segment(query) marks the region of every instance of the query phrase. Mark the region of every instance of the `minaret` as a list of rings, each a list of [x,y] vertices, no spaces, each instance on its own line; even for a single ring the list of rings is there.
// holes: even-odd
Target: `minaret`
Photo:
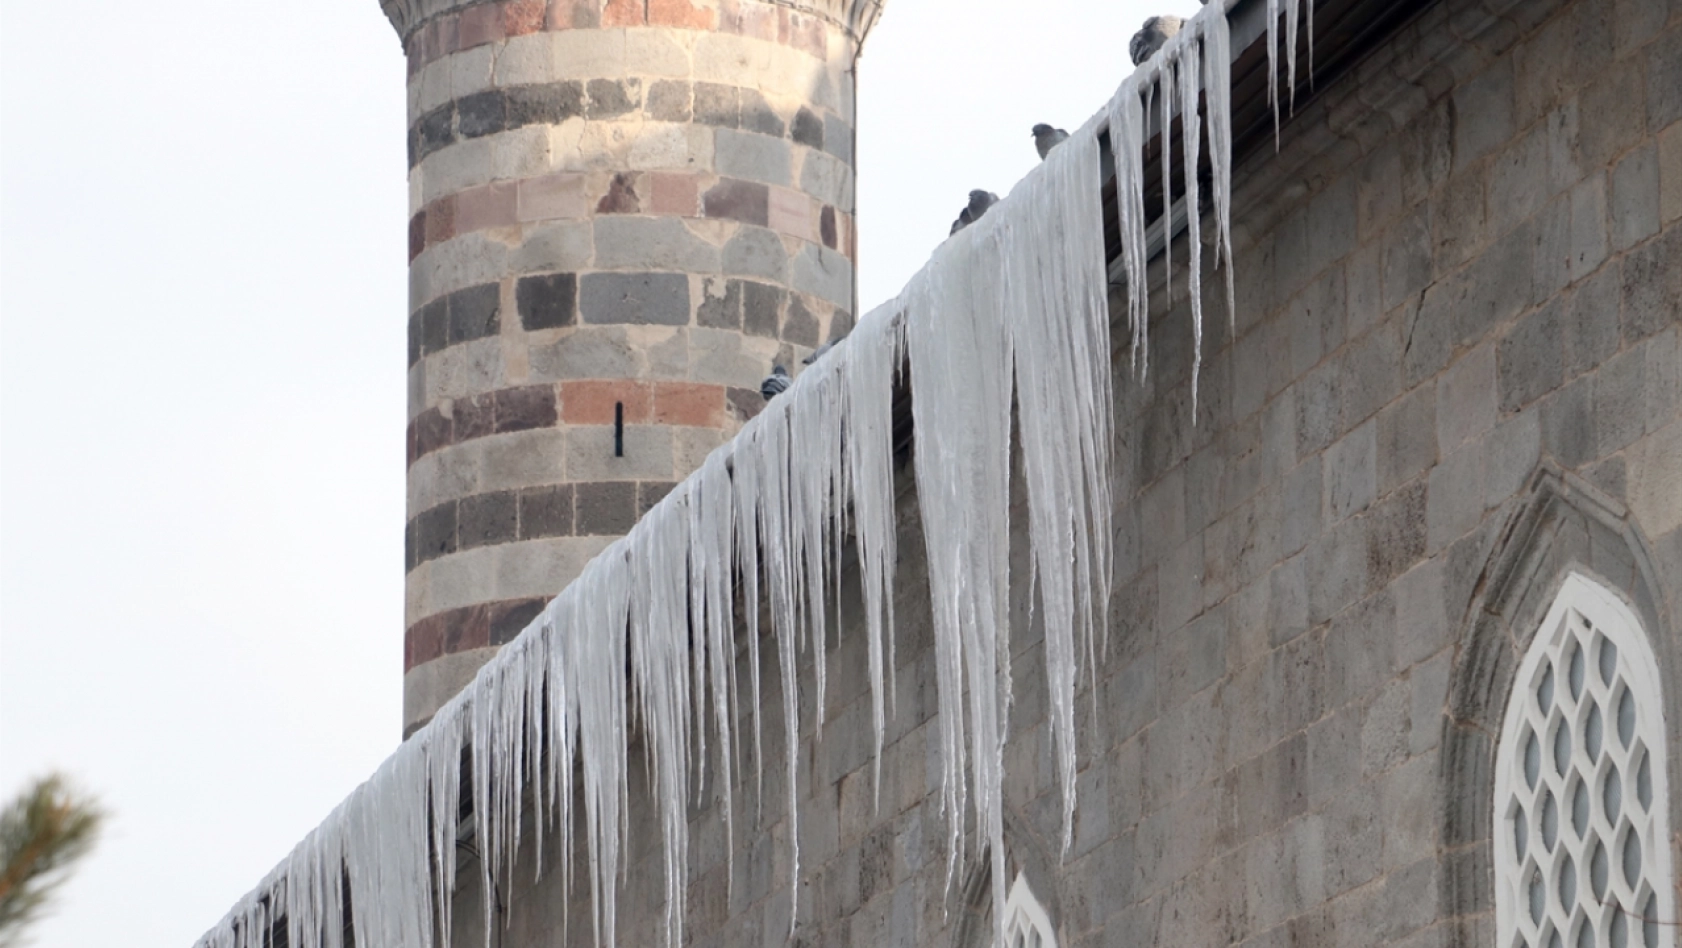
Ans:
[[[408,54],[410,222],[404,734],[417,729],[599,552],[759,409],[758,385],[776,361],[794,368],[812,348],[849,330],[856,311],[854,196],[855,63],[883,0],[381,0]]]

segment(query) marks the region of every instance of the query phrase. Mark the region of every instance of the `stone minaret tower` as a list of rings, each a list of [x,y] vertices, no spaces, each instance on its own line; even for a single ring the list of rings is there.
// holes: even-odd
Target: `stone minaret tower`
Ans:
[[[812,347],[849,329],[856,310],[854,196],[855,62],[883,0],[381,0],[408,54],[410,224],[408,488],[404,732],[418,728],[597,553],[758,410],[758,383],[776,360],[793,367]]]

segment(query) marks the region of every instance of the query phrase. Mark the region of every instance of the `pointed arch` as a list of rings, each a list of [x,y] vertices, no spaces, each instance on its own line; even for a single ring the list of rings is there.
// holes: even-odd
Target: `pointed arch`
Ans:
[[[1678,786],[1677,724],[1682,721],[1682,649],[1675,622],[1676,578],[1660,578],[1638,528],[1623,505],[1571,474],[1545,465],[1480,538],[1453,551],[1451,567],[1463,576],[1461,592],[1446,605],[1459,630],[1439,757],[1439,838],[1444,851],[1438,891],[1445,916],[1462,919],[1451,944],[1508,947],[1526,942],[1510,937],[1499,918],[1511,892],[1499,895],[1501,856],[1516,853],[1516,840],[1497,841],[1500,832],[1514,832],[1508,797],[1497,798],[1497,781],[1523,774],[1523,745],[1503,746],[1509,707],[1528,689],[1539,688],[1543,657],[1570,672],[1567,610],[1575,609],[1591,632],[1587,644],[1592,650],[1607,627],[1634,631],[1625,659],[1646,666],[1618,680],[1631,687],[1645,676],[1645,699],[1658,735],[1642,746],[1651,753],[1655,817],[1671,829],[1680,826],[1676,795],[1659,790]],[[1542,719],[1538,749],[1548,765],[1558,724],[1571,711],[1574,742],[1587,726],[1588,705],[1578,702],[1555,717],[1551,709]],[[1652,847],[1665,848],[1666,898],[1675,901],[1669,842]],[[1639,919],[1625,918],[1636,926],[1624,932],[1631,947],[1645,944]],[[1580,872],[1573,854],[1575,880],[1590,888],[1593,854],[1586,849],[1591,865]],[[1550,862],[1548,883],[1557,898],[1563,865]],[[1678,934],[1673,926],[1659,926],[1658,944],[1673,945]],[[1519,771],[1500,772],[1516,746]],[[1562,948],[1572,948],[1578,927],[1560,934]],[[1588,945],[1611,934],[1608,927],[1591,930]],[[1541,813],[1525,808],[1536,820],[1526,828],[1539,831]],[[1572,792],[1567,776],[1556,792]],[[1603,737],[1610,725],[1601,707]],[[1662,920],[1675,922],[1674,907]],[[1556,806],[1575,804],[1569,795]],[[1604,779],[1598,769],[1589,778]]]
[[[1498,948],[1562,945],[1611,945],[1672,948],[1674,928],[1659,921],[1675,919],[1669,829],[1666,731],[1656,657],[1636,615],[1606,587],[1575,570],[1567,576],[1521,661],[1499,736],[1495,774],[1493,845]]]

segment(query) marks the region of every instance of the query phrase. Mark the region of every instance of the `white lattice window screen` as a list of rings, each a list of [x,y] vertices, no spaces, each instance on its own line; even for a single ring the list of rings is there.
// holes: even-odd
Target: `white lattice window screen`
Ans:
[[[1019,873],[1007,899],[1005,914],[1006,921],[1004,929],[1006,948],[1056,948],[1056,937],[1048,915],[1032,893],[1025,877]]]
[[[1632,611],[1601,586],[1575,573],[1566,582],[1522,662],[1506,712],[1497,758],[1494,827],[1498,948],[1672,948],[1675,944],[1672,870],[1669,846],[1664,724],[1655,656]]]

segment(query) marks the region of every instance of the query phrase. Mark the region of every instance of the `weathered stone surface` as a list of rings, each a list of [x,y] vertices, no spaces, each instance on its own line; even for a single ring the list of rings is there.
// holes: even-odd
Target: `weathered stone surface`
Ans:
[[[593,324],[615,324],[619,323],[673,325],[688,325],[690,314],[688,277],[675,273],[589,273],[579,281],[579,311],[583,322]]]
[[[521,277],[516,284],[516,299],[522,326],[528,330],[556,328],[570,326],[576,321],[577,307],[577,277],[572,272]]]

